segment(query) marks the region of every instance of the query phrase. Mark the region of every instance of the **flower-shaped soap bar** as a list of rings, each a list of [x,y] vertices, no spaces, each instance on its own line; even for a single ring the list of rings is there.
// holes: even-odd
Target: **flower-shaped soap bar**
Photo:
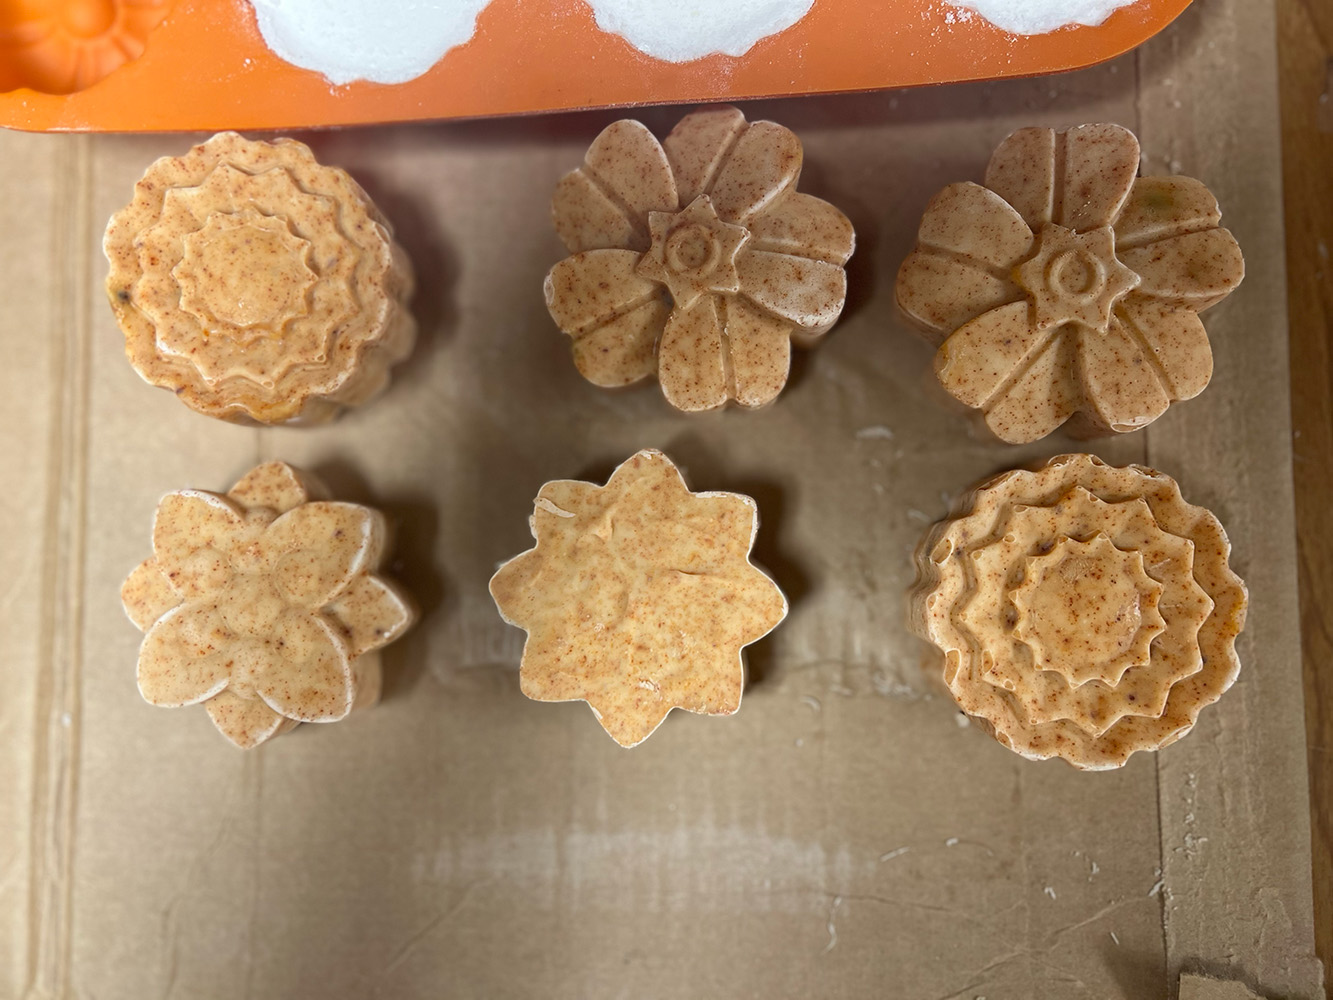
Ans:
[[[410,352],[416,328],[406,304],[414,283],[410,266],[387,223],[355,181],[344,171],[318,164],[306,145],[284,138],[271,143],[247,140],[234,133],[221,133],[180,157],[158,159],[136,185],[134,200],[110,219],[103,244],[111,267],[106,286],[132,365],[147,382],[170,389],[196,411],[227,420],[272,424],[321,422],[370,398],[387,384],[389,367]]]
[[[730,715],[739,709],[744,677],[741,650],[773,629],[787,615],[786,599],[773,581],[748,561],[759,521],[755,501],[738,493],[690,493],[673,462],[657,450],[643,450],[621,465],[604,487],[581,481],[553,481],[541,487],[530,523],[537,546],[504,564],[491,580],[490,589],[504,620],[527,631],[519,681],[524,694],[537,701],[586,700],[607,732],[622,746],[631,747],[647,738],[674,707],[708,715]]]
[[[159,505],[153,530],[153,555],[133,571],[122,588],[122,601],[131,620],[146,633],[139,653],[138,684],[143,697],[152,704],[173,707],[203,703],[217,728],[238,747],[250,748],[303,722],[333,722],[378,700],[380,685],[379,649],[397,638],[415,619],[408,599],[377,573],[384,545],[384,521],[376,511],[348,503],[310,501],[310,485],[291,467],[274,461],[254,469],[225,495],[187,489],[166,495]]]
[[[1245,586],[1228,565],[1229,542],[1217,519],[1208,510],[1185,503],[1174,480],[1144,466],[1110,467],[1088,454],[1058,456],[1036,472],[1011,471],[976,488],[966,500],[964,512],[934,527],[917,550],[918,584],[912,598],[911,627],[944,652],[944,680],[963,711],[987,725],[1001,743],[1031,760],[1059,756],[1083,770],[1121,766],[1133,752],[1165,747],[1190,731],[1201,708],[1219,699],[1240,671],[1233,644],[1244,623],[1247,601]]]
[[[920,226],[918,247],[903,263],[897,281],[897,303],[938,344],[934,373],[950,396],[982,413],[986,426],[1003,441],[1021,443],[1041,438],[1072,417],[1071,430],[1082,437],[1137,430],[1161,415],[1172,401],[1196,396],[1212,377],[1212,351],[1198,312],[1220,301],[1239,284],[1245,271],[1240,249],[1229,232],[1217,226],[1221,215],[1213,195],[1198,181],[1184,177],[1138,178],[1140,154],[1137,138],[1120,126],[1099,124],[1058,132],[1036,128],[1017,130],[1002,143],[990,161],[984,187],[970,182],[950,185],[931,202]]]
[[[627,119],[609,125],[591,145],[583,165],[560,180],[551,206],[556,230],[573,255],[553,267],[545,282],[546,305],[560,329],[573,338],[574,363],[587,380],[604,387],[624,386],[656,373],[667,401],[683,411],[711,410],[732,401],[747,408],[770,403],[787,383],[792,341],[808,347],[837,321],[847,293],[844,266],[855,246],[849,220],[831,204],[796,190],[803,157],[800,141],[788,129],[769,121],[749,123],[735,107],[718,107],[686,115],[661,144],[641,123]]]

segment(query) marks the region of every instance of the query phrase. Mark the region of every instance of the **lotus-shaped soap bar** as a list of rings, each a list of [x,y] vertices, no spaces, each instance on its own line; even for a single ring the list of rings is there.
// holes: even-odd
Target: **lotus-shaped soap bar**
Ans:
[[[531,521],[536,547],[508,561],[494,576],[489,587],[503,618],[528,632],[520,669],[521,691],[537,701],[586,700],[607,732],[620,744],[629,748],[645,740],[674,708],[710,715],[730,715],[739,709],[744,679],[741,649],[771,631],[786,616],[787,602],[775,583],[748,560],[758,526],[757,504],[747,496],[726,492],[691,493],[673,462],[660,452],[645,449],[621,464],[604,487],[581,481],[549,481],[538,492]]]
[[[407,355],[415,338],[415,323],[406,304],[414,286],[410,265],[387,222],[347,172],[318,164],[307,146],[294,140],[250,141],[234,133],[221,133],[182,156],[158,159],[136,185],[133,201],[110,219],[103,243],[110,267],[106,288],[134,369],[149,383],[172,390],[192,409],[225,420],[268,424],[321,422],[372,397],[387,384],[389,367]]]
[[[257,466],[224,495],[189,489],[168,494],[159,504],[153,530],[153,555],[133,571],[121,590],[126,613],[145,634],[138,660],[138,687],[147,702],[169,708],[202,703],[219,731],[238,747],[250,748],[303,722],[333,722],[377,701],[380,688],[379,649],[396,639],[415,619],[413,608],[401,590],[378,574],[385,541],[384,522],[377,511],[354,504],[311,500],[311,482],[280,461]]]
[[[854,249],[854,231],[844,214],[829,203],[796,190],[803,160],[802,145],[791,131],[771,121],[748,122],[736,107],[717,107],[686,115],[661,143],[638,121],[622,120],[607,127],[591,145],[583,165],[560,180],[551,207],[556,230],[573,255],[556,264],[545,281],[546,302],[552,318],[571,339],[575,364],[583,377],[602,387],[624,386],[655,375],[669,404],[685,411],[711,410],[732,402],[751,409],[772,402],[788,382],[792,342],[808,347],[834,325],[847,296],[844,266]]]
[[[964,498],[959,514],[933,527],[917,551],[918,583],[911,602],[912,630],[942,650],[944,681],[963,711],[989,728],[1000,742],[1029,759],[1061,757],[1083,770],[1121,766],[1133,752],[1166,747],[1190,731],[1201,708],[1219,699],[1240,671],[1233,643],[1243,627],[1247,603],[1245,586],[1228,565],[1230,545],[1221,525],[1209,511],[1186,503],[1172,478],[1143,466],[1112,467],[1087,454],[1058,456],[1036,471],[1011,471],[978,487]]]
[[[1207,386],[1213,371],[1211,346],[1198,313],[1220,301],[1242,281],[1245,263],[1235,239],[1221,227],[1217,201],[1201,182],[1185,177],[1139,177],[1140,148],[1134,134],[1116,125],[1096,124],[1060,132],[1038,128],[1021,129],[1004,140],[990,161],[984,186],[968,182],[950,185],[932,200],[921,223],[917,247],[900,268],[895,292],[901,309],[937,346],[933,369],[941,386],[960,403],[979,412],[987,428],[1005,442],[1020,443],[1042,438],[1068,420],[1073,434],[1091,436],[1138,430],[1160,416],[1173,401],[1192,398]]]

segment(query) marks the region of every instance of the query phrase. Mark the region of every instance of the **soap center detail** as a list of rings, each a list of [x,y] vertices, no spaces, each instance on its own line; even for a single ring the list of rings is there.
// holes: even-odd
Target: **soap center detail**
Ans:
[[[1140,283],[1140,277],[1116,258],[1114,233],[1108,225],[1082,234],[1056,224],[1047,224],[1040,230],[1035,254],[1015,270],[1014,279],[1028,294],[1033,303],[1036,323],[1041,330],[1072,321],[1102,334],[1107,331],[1115,304]]]
[[[1030,648],[1037,668],[1060,673],[1075,687],[1096,679],[1115,686],[1127,669],[1148,664],[1152,640],[1166,628],[1158,609],[1163,587],[1146,574],[1141,553],[1119,551],[1105,535],[1098,535],[1086,543],[1065,537],[1048,553],[1027,559],[1024,580],[1009,595],[1017,612],[1013,635]]]
[[[204,227],[183,238],[183,258],[172,272],[181,290],[181,308],[195,316],[207,330],[223,324],[254,335],[280,336],[288,321],[308,313],[307,296],[318,278],[307,263],[310,244],[290,231],[283,220],[248,210],[234,214],[211,215]]]
[[[666,261],[671,270],[680,275],[704,276],[713,273],[721,257],[721,245],[715,234],[705,226],[695,223],[690,223],[674,230],[667,240],[665,254]]]
[[[649,212],[649,220],[652,244],[637,266],[639,275],[665,284],[678,308],[687,309],[702,295],[709,292],[734,293],[739,290],[739,279],[735,263],[738,252],[749,239],[749,232],[743,227],[725,222],[718,216],[708,195],[701,195],[679,213]]]

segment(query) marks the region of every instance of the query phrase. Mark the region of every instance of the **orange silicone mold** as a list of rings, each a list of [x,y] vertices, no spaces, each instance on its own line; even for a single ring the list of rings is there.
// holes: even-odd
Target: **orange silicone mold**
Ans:
[[[318,74],[283,62],[266,47],[246,0],[171,5],[170,0],[0,0],[0,126],[42,131],[78,130],[111,131],[265,129],[497,115],[650,103],[704,102],[779,95],[862,90],[1059,72],[1103,61],[1134,47],[1162,29],[1188,5],[1188,0],[1140,0],[1115,12],[1103,24],[1026,37],[1011,35],[940,0],[897,0],[890,10],[858,0],[821,0],[791,28],[761,40],[741,57],[715,55],[680,64],[656,60],[596,26],[591,8],[580,0],[494,0],[478,15],[475,35],[411,82],[388,86],[362,82],[337,87]]]
[[[46,95],[65,95],[86,90],[143,53],[149,35],[167,15],[172,0],[14,0],[0,5],[0,92],[26,88]]]

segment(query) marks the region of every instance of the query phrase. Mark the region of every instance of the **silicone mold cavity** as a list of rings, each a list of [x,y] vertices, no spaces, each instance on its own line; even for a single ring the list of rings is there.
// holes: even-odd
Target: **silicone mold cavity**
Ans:
[[[171,8],[171,0],[0,0],[0,93],[26,87],[43,93],[63,95],[87,89],[142,54],[149,35],[164,19]]]

